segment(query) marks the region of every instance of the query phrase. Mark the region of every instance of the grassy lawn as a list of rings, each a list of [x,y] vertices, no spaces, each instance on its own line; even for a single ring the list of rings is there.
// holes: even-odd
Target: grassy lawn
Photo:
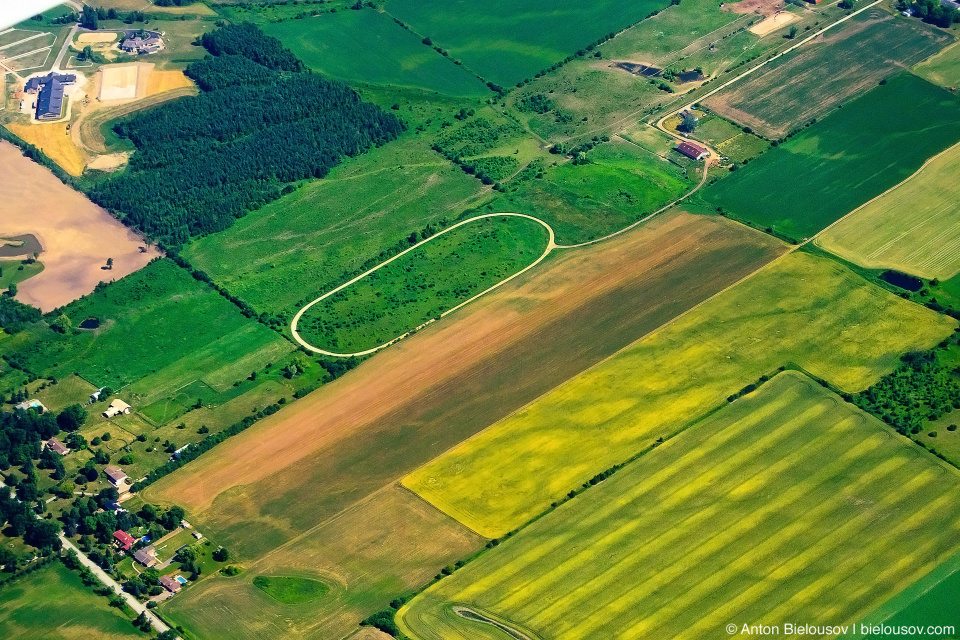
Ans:
[[[705,103],[720,114],[751,127],[769,139],[781,138],[796,129],[875,86],[882,80],[937,52],[952,39],[949,35],[918,20],[906,20],[877,9],[859,15],[825,34],[823,42],[810,43],[788,55],[775,60],[756,73],[709,98]]]
[[[0,637],[11,640],[61,640],[65,638],[96,638],[106,640],[137,639],[150,637],[131,624],[132,618],[109,606],[106,598],[94,594],[89,587],[83,585],[78,575],[64,567],[60,562],[54,562],[0,590]]]
[[[451,604],[471,607],[517,629],[560,640],[623,637],[720,639],[730,637],[726,624],[851,624],[958,552],[960,474],[798,372],[786,372],[653,450],[606,481],[570,501],[413,599],[399,614],[402,630],[415,640],[501,638],[452,613]]]
[[[779,367],[793,362],[849,392],[862,390],[896,367],[900,353],[933,346],[952,331],[957,322],[881,290],[831,260],[794,252],[725,293],[562,386],[405,478],[403,484],[480,534],[497,537],[526,522],[582,482],[637,453],[721,404],[726,397]]]
[[[43,271],[44,267],[42,263],[37,261],[27,264],[19,260],[0,260],[0,290],[5,290],[9,288],[11,284],[18,284]]]
[[[606,35],[628,27],[668,4],[657,0],[630,2],[624,0],[599,0],[588,4],[571,0],[510,2],[506,0],[478,3],[467,0],[389,0],[386,4],[387,11],[407,24],[418,34],[427,37],[481,76],[502,86],[509,87],[522,80],[529,78]]]
[[[819,246],[845,259],[873,269],[888,268],[900,270],[928,279],[936,278],[944,280],[954,276],[960,269],[960,187],[952,177],[960,175],[960,146],[956,146],[928,164],[922,172],[866,206],[815,240]]]
[[[954,43],[937,54],[918,64],[913,69],[915,73],[934,83],[938,84],[946,88],[954,88],[960,85],[960,43]]]
[[[304,184],[299,190],[242,218],[225,231],[196,240],[184,249],[184,255],[197,267],[260,312],[285,314],[288,320],[303,305],[383,260],[380,254],[441,219],[451,220],[485,196],[480,182],[464,173],[429,148],[429,143],[411,135],[336,166],[325,179]]]
[[[523,213],[541,218],[553,227],[559,244],[573,244],[598,238],[623,228],[688,192],[693,185],[682,168],[638,146],[615,138],[609,143],[598,146],[587,154],[588,164],[576,165],[570,163],[548,168],[540,179],[531,180],[493,203],[493,210]]]
[[[310,308],[301,318],[297,331],[313,346],[340,353],[355,353],[384,344],[432,319],[521,270],[539,258],[547,246],[548,236],[545,227],[531,220],[515,217],[480,219],[447,232]]]
[[[751,160],[767,150],[770,146],[768,142],[754,135],[742,132],[741,133],[718,145],[717,150],[735,162],[741,163],[745,161]]]
[[[256,369],[292,350],[292,345],[261,325],[242,316],[235,306],[168,260],[160,260],[65,307],[63,311],[70,319],[74,329],[62,334],[44,327],[21,332],[5,342],[4,352],[21,354],[31,369],[44,375],[64,378],[75,372],[94,384],[124,390],[124,397],[140,406],[170,396],[176,389],[199,380],[218,390],[224,390]],[[99,328],[92,330],[75,329],[90,317],[100,321]]]
[[[277,38],[309,67],[330,77],[352,82],[413,87],[454,96],[482,96],[490,93],[482,81],[420,41],[414,34],[400,26],[386,14],[365,8],[357,11],[341,11],[301,20],[292,20],[263,25],[265,32]]]
[[[777,148],[771,149],[745,167],[705,190],[704,199],[738,217],[797,239],[809,237],[852,210],[910,176],[929,158],[960,140],[960,101],[942,89],[912,75],[902,74],[830,114]],[[801,176],[805,179],[787,179],[786,176]]]
[[[253,579],[253,585],[263,591],[282,604],[298,604],[314,600],[327,594],[331,588],[324,583],[313,579],[290,576],[259,576]]]

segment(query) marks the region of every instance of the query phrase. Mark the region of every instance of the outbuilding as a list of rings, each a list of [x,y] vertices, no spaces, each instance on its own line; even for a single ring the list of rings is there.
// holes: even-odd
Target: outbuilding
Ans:
[[[114,486],[119,488],[122,484],[128,480],[128,476],[120,469],[116,466],[110,465],[103,470],[108,479]]]
[[[676,150],[682,154],[694,160],[700,160],[709,157],[709,151],[705,148],[692,142],[684,141],[675,147]]]
[[[110,418],[120,414],[129,414],[131,411],[131,406],[118,398],[114,398],[108,408],[102,414],[105,418]]]

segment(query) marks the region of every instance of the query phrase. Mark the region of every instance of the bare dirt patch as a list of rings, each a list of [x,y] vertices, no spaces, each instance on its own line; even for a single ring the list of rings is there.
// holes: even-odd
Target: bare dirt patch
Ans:
[[[141,252],[139,248],[145,241],[82,195],[63,184],[48,170],[24,157],[16,147],[0,140],[0,200],[3,204],[3,214],[0,218],[0,233],[5,237],[28,234],[35,235],[43,247],[41,259],[45,266],[44,271],[20,285],[17,299],[48,312],[92,291],[98,282],[120,278],[141,268],[160,253],[153,249]],[[101,270],[109,257],[114,259],[113,270]]]
[[[114,153],[102,155],[96,157],[88,163],[87,168],[90,169],[104,171],[115,171],[126,165],[129,160],[130,153]]]
[[[98,96],[101,101],[118,100],[127,100],[145,97],[150,76],[154,65],[150,63],[131,63],[127,64],[103,65],[99,71],[99,92]]]
[[[761,15],[770,16],[784,9],[784,0],[741,0],[737,2],[723,5],[723,10],[739,14],[757,13]]]
[[[769,16],[759,23],[749,28],[749,31],[761,37],[778,30],[783,27],[799,19],[797,15],[787,12],[783,12]]]

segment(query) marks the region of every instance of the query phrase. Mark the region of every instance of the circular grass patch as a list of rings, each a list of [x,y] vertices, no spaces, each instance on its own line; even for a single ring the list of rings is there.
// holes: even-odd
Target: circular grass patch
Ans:
[[[286,576],[257,576],[253,581],[254,586],[260,589],[279,602],[286,604],[298,604],[310,601],[326,595],[330,589],[328,585],[320,581],[306,578]]]

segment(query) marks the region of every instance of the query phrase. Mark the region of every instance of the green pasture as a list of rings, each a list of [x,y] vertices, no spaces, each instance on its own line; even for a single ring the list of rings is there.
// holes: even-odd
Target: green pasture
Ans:
[[[389,0],[386,4],[386,11],[410,26],[420,36],[428,38],[485,79],[506,87],[528,78],[573,54],[604,36],[626,28],[665,7],[667,3],[657,0],[599,0],[587,3],[570,0],[513,2],[502,0],[480,3],[469,0]]]
[[[398,615],[402,631],[415,640],[454,640],[498,637],[451,612],[453,604],[474,608],[510,626],[559,640],[642,637],[708,640],[730,638],[726,624],[851,624],[958,552],[960,474],[800,373],[791,371],[778,375],[755,392],[732,403],[649,452],[602,483],[566,503],[416,597]]]
[[[827,32],[822,42],[813,42],[771,62],[757,72],[716,94],[707,100],[706,104],[722,115],[749,126],[769,139],[781,138],[815,118],[821,117],[833,108],[855,98],[901,70],[935,53],[952,40],[949,35],[918,20],[907,20],[887,14],[878,8],[856,16],[841,26]]]
[[[330,591],[329,586],[319,581],[307,578],[286,576],[258,576],[252,580],[254,585],[282,604],[298,604],[314,600],[325,595]]]
[[[542,177],[530,180],[492,204],[493,210],[524,213],[541,218],[555,229],[558,244],[572,244],[595,239],[621,229],[678,198],[692,188],[693,182],[687,178],[684,169],[642,148],[620,139],[614,139],[609,143],[600,145],[587,154],[588,164],[576,165],[570,162],[546,169]]]
[[[119,610],[109,606],[107,598],[95,595],[90,588],[83,585],[78,575],[56,561],[0,590],[0,636],[8,640],[62,640],[66,638],[94,638],[105,640],[140,639],[150,637],[131,624],[132,618]]]
[[[835,262],[803,253],[794,253],[780,259],[747,280],[572,380],[404,478],[403,484],[481,535],[496,537],[524,524],[585,480],[638,453],[722,404],[727,397],[781,366],[794,363],[846,391],[861,391],[895,368],[901,353],[931,347],[951,333],[957,321],[901,299],[871,284]]]
[[[952,90],[960,84],[960,43],[954,43],[935,55],[916,65],[912,70],[918,75],[936,84]]]
[[[775,149],[771,149],[745,167],[705,190],[703,198],[737,217],[797,239],[809,237],[852,210],[913,174],[926,160],[960,140],[960,101],[941,88],[909,74],[901,74],[830,114]]]
[[[115,391],[123,387],[125,399],[145,405],[157,399],[169,397],[182,387],[200,379],[220,391],[249,375],[250,371],[281,357],[293,349],[292,345],[270,330],[242,315],[236,306],[168,260],[157,260],[143,269],[64,307],[63,312],[70,320],[73,328],[61,334],[46,327],[37,327],[12,336],[4,345],[4,352],[22,357],[33,372],[62,379],[75,372],[96,386],[109,386]],[[98,318],[101,327],[94,330],[75,329],[87,318]]]
[[[483,218],[446,232],[312,307],[301,318],[297,328],[300,335],[313,346],[340,353],[354,353],[373,348],[390,341],[453,308],[526,267],[542,255],[548,243],[547,230],[537,222],[519,217]]]
[[[385,252],[401,245],[408,248],[407,236],[441,220],[453,220],[463,211],[486,197],[481,183],[429,149],[429,141],[408,136],[335,167],[325,179],[308,183],[296,191],[238,220],[230,229],[194,241],[182,252],[194,265],[260,312],[285,314],[288,320],[303,305],[389,257]]]
[[[38,274],[43,271],[44,266],[41,262],[37,261],[27,264],[19,260],[6,260],[0,262],[0,290],[5,290],[9,288],[11,284],[18,284]]]
[[[306,19],[263,24],[264,32],[277,38],[309,67],[330,77],[345,81],[413,87],[454,96],[482,96],[490,90],[475,76],[423,43],[417,36],[400,26],[386,14],[367,8],[355,11],[340,11]]]
[[[767,141],[752,134],[742,132],[737,135],[721,143],[717,147],[718,151],[735,162],[741,163],[751,160],[766,151],[770,145]]]

